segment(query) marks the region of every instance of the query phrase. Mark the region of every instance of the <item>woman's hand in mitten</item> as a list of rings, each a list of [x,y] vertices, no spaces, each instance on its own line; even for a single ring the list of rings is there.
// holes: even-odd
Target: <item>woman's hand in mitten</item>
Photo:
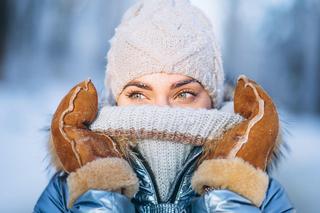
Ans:
[[[240,76],[237,83],[234,96],[234,111],[247,119],[225,132],[222,137],[205,145],[204,150],[204,154],[201,160],[200,165],[194,175],[192,182],[193,186],[198,193],[203,193],[205,188],[228,189],[238,193],[244,196],[253,202],[256,206],[260,206],[264,198],[268,185],[268,176],[265,171],[273,152],[276,147],[279,125],[278,113],[272,100],[262,88],[255,82],[246,78],[245,76]]]
[[[63,98],[56,111],[53,117],[51,125],[51,134],[54,151],[65,172],[71,173],[68,177],[69,197],[69,205],[70,207],[76,198],[89,189],[97,189],[122,192],[130,197],[136,192],[138,187],[136,175],[124,158],[124,154],[116,142],[112,140],[109,136],[103,133],[91,131],[88,127],[96,118],[98,110],[98,99],[96,90],[92,82],[90,80],[79,83],[71,89],[67,95]]]

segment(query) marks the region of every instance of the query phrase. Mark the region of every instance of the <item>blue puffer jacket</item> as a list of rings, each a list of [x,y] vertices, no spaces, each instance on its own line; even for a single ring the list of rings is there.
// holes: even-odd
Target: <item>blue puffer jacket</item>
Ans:
[[[130,200],[125,196],[119,193],[97,190],[89,190],[77,199],[71,209],[67,208],[68,198],[68,189],[66,181],[68,175],[65,173],[58,173],[54,175],[39,199],[34,209],[34,212],[107,212],[126,213],[135,212],[158,213],[195,212],[199,213],[212,212],[237,212],[245,213],[268,212],[282,213],[283,212],[295,212],[295,211],[286,194],[282,186],[275,180],[270,178],[269,184],[265,199],[259,208],[255,206],[247,199],[229,190],[213,190],[208,192],[201,196],[197,195],[191,188],[191,178],[195,168],[196,162],[202,151],[200,147],[196,147],[191,152],[171,188],[170,195],[166,201],[162,203],[159,202],[159,198],[155,183],[151,173],[148,168],[138,156],[132,156],[131,163],[139,179],[139,192]]]

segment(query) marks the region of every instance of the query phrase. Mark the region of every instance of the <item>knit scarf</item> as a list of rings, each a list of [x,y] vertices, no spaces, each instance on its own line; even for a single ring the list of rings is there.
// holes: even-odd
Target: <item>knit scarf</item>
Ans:
[[[168,197],[168,192],[177,174],[182,167],[184,162],[193,146],[200,146],[207,142],[217,138],[228,129],[242,121],[243,119],[240,115],[215,109],[199,109],[185,108],[163,107],[151,105],[144,105],[142,106],[127,106],[123,107],[113,106],[105,106],[100,110],[96,120],[91,124],[90,128],[95,131],[103,132],[114,138],[126,138],[131,147],[136,147],[151,169],[159,192],[160,200],[164,201]]]

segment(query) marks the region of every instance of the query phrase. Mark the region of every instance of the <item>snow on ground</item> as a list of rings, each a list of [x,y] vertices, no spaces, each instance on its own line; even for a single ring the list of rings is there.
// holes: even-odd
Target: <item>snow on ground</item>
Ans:
[[[57,106],[63,95],[71,88],[72,84],[57,85],[47,85],[40,89],[16,90],[15,87],[0,85],[0,115],[1,121],[0,126],[1,130],[0,139],[0,167],[1,171],[0,182],[0,212],[30,212],[47,183],[50,176],[46,169],[48,163],[45,159],[47,134],[43,129],[49,126],[52,114]],[[281,163],[279,168],[274,175],[285,187],[292,201],[297,208],[299,212],[316,212],[318,203],[317,199],[320,188],[320,156],[319,152],[320,148],[319,138],[320,134],[320,117],[308,115],[302,116],[298,116],[287,114],[282,117],[287,122],[286,127],[292,134],[285,137],[291,148],[290,155]]]
[[[286,127],[291,133],[285,137],[289,145],[290,145],[291,151],[287,158],[280,164],[279,169],[275,172],[275,176],[283,185],[286,189],[289,196],[293,203],[296,207],[298,212],[303,212],[307,213],[318,212],[319,206],[318,200],[320,188],[320,152],[319,154],[320,146],[320,117],[312,115],[299,115],[301,116],[286,115],[287,124]]]
[[[49,126],[52,113],[64,91],[60,86],[50,90],[45,89],[35,93],[30,90],[24,91],[17,91],[1,87],[0,94],[0,115],[1,121],[0,125],[1,131],[0,140],[1,144],[0,147],[1,152],[0,163],[1,172],[0,181],[1,190],[0,191],[0,212],[31,212],[34,204],[47,182],[48,178],[47,173],[45,168],[47,164],[45,161],[46,151],[47,132],[43,129]]]

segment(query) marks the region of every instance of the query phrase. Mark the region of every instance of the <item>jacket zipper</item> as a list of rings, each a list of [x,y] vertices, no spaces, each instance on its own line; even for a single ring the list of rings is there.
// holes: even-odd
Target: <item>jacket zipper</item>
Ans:
[[[172,196],[173,192],[175,191],[177,192],[174,198],[174,202],[176,200],[180,190],[181,190],[182,184],[181,184],[183,181],[183,177],[182,177],[187,171],[189,167],[191,162],[195,160],[202,152],[203,151],[193,150],[193,152],[199,151],[193,155],[190,159],[186,161],[185,165],[182,169],[177,176],[177,177],[173,183],[174,188],[171,188],[173,189],[169,191],[169,195],[170,195],[166,201],[166,202],[169,201]],[[177,188],[177,186],[176,186],[179,181],[181,181],[179,185],[178,190],[176,190]],[[197,147],[193,148],[196,149],[200,149]],[[192,154],[191,152],[190,154]]]
[[[154,184],[153,180],[154,181],[151,177],[149,172],[150,172],[146,167],[142,161],[134,154],[131,154],[131,155],[134,159],[135,163],[137,163],[142,169],[146,171],[145,173],[147,176],[149,180],[152,190],[155,192],[153,197],[154,197],[156,203],[160,203],[158,201],[158,198],[157,193],[158,193],[155,187],[154,188]]]

